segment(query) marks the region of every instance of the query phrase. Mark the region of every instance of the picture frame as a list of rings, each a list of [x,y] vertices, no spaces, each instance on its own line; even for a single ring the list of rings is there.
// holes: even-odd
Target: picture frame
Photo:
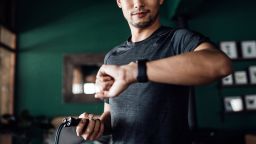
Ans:
[[[256,84],[256,65],[252,65],[254,66],[249,66],[248,71],[249,74],[250,84]]]
[[[94,96],[96,91],[95,83],[96,77],[96,75],[100,67],[103,63],[105,54],[100,53],[96,54],[91,54],[88,53],[84,54],[68,54],[64,55],[63,59],[64,63],[63,78],[63,87],[62,91],[63,95],[63,102],[66,103],[94,103],[101,102],[100,100],[95,98]]]
[[[256,41],[252,40],[253,41],[242,41],[241,44],[241,48],[242,58],[247,59],[249,59],[256,58]]]
[[[245,71],[236,71],[235,73],[234,71],[234,76],[236,86],[237,85],[247,85],[248,83],[247,72]]]
[[[223,78],[222,79],[222,86],[229,86],[234,84],[233,75],[234,74],[231,74]]]
[[[240,112],[244,110],[243,100],[241,96],[227,96],[229,97],[224,97],[224,104],[225,112]]]
[[[238,50],[236,41],[222,41],[224,42],[220,42],[220,47],[221,51],[223,51],[229,58],[233,59],[237,59],[238,57]]]
[[[256,94],[253,94],[249,95],[245,95],[245,106],[247,110],[256,110]]]

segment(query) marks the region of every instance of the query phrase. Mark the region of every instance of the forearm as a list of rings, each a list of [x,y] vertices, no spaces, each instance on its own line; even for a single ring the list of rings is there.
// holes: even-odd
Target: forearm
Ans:
[[[175,84],[182,85],[196,85],[205,84],[224,76],[228,75],[231,71],[231,63],[229,59],[222,53],[215,50],[201,50],[199,51],[191,52],[180,55],[170,57],[154,61],[148,62],[147,65],[147,74],[149,80],[155,82]]]
[[[100,117],[100,119],[104,124],[104,134],[107,135],[111,133],[111,118],[110,111],[108,110],[104,110],[104,111]]]

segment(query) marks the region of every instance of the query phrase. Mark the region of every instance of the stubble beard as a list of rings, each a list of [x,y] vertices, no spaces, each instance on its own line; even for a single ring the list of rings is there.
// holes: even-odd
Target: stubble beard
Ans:
[[[146,28],[152,25],[157,18],[158,14],[154,15],[156,16],[149,16],[147,20],[140,22],[134,22],[132,19],[130,22],[131,25],[137,28]]]

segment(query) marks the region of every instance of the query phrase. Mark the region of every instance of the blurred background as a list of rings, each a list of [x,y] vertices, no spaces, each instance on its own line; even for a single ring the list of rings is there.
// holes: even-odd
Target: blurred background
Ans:
[[[1,116],[0,131],[0,144],[23,143],[53,143],[55,134],[54,130],[60,124],[63,117],[79,115],[84,112],[101,114],[103,110],[103,102],[93,99],[93,77],[102,63],[104,55],[112,48],[125,40],[131,35],[126,21],[123,17],[121,10],[117,6],[115,1],[100,0],[96,1],[90,0],[12,0],[0,0],[0,101],[0,112]],[[195,143],[206,144],[216,143],[221,144],[255,144],[256,124],[256,22],[256,0],[166,0],[161,10],[161,20],[162,24],[173,27],[188,28],[208,36],[214,42],[218,48],[227,54],[233,60],[234,73],[228,77],[208,85],[195,87],[194,91],[191,95],[191,121]],[[68,136],[73,137],[71,130],[66,132]]]

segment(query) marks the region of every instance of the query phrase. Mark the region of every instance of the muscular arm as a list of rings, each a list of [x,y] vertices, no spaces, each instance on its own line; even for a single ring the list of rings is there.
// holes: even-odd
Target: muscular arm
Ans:
[[[192,52],[187,53],[150,62],[147,63],[147,72],[149,80],[155,82],[175,84],[182,85],[199,85],[208,83],[213,81],[219,78],[227,75],[231,73],[232,69],[231,67],[231,63],[230,59],[221,52],[217,50],[209,43],[202,43]]]

